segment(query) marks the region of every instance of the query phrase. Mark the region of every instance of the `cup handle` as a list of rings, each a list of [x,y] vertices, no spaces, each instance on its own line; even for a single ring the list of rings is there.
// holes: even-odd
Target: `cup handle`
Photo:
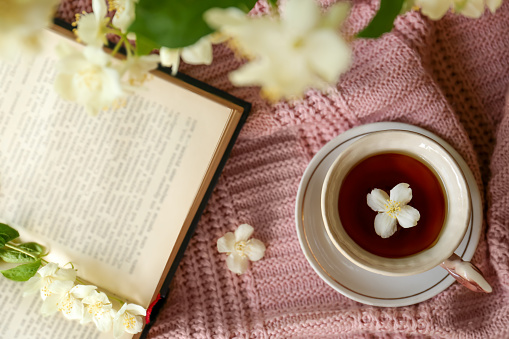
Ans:
[[[452,276],[460,283],[469,289],[476,292],[492,293],[492,288],[488,282],[484,278],[481,271],[477,267],[471,263],[463,260],[457,255],[453,253],[450,257],[440,264],[440,266],[447,270],[451,276]]]

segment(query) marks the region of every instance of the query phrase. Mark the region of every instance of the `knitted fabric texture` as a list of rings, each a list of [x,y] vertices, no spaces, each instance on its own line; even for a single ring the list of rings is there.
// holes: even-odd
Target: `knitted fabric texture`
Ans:
[[[352,337],[356,338],[391,337],[509,338],[509,104],[505,103],[509,76],[509,3],[505,2],[495,15],[488,12],[480,19],[474,20],[448,13],[441,21],[432,22],[415,11],[398,18],[393,31],[376,40],[359,40],[354,43],[354,64],[336,85],[323,94],[310,89],[302,100],[271,105],[262,99],[257,88],[233,87],[226,74],[242,64],[225,45],[214,46],[214,63],[209,66],[181,65],[180,71],[253,103],[252,112],[237,142],[173,280],[169,298],[149,334],[150,339],[175,338],[225,338]],[[354,126],[379,121],[398,121],[417,125],[434,132],[454,146],[471,168],[484,196],[485,220],[479,245],[472,261],[479,266],[494,289],[492,295],[476,294],[456,283],[430,300],[409,307],[387,308],[367,306],[346,298],[323,282],[310,266],[300,248],[294,222],[295,200],[300,179],[312,156],[331,139]],[[255,236],[267,245],[266,255],[240,277],[226,269],[224,254],[217,253],[216,240],[242,223],[254,225]],[[355,2],[347,25],[350,32],[357,32],[367,24],[376,11],[379,1],[360,0]],[[63,18],[71,20],[76,12],[91,11],[90,1],[63,0],[58,13]],[[252,12],[267,12],[267,6],[260,2]]]

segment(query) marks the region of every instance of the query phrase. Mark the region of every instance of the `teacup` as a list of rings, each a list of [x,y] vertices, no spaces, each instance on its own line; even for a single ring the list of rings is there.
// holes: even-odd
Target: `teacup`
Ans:
[[[471,210],[471,201],[469,189],[462,171],[452,155],[434,140],[415,132],[391,130],[372,133],[360,138],[344,150],[332,164],[323,183],[321,200],[322,214],[326,230],[331,241],[340,252],[355,265],[375,273],[392,276],[402,276],[418,274],[440,265],[446,269],[459,281],[472,290],[487,292],[491,292],[491,288],[477,268],[468,262],[463,262],[454,252],[461,242],[470,224]],[[436,177],[442,188],[445,212],[435,238],[426,247],[408,255],[389,257],[376,254],[355,242],[347,231],[359,225],[343,225],[339,210],[340,203],[339,196],[344,180],[355,167],[367,159],[385,154],[398,154],[414,159],[427,166]],[[399,229],[395,232],[403,232],[407,229]],[[350,219],[344,218],[350,223]],[[416,227],[420,226],[418,221]]]

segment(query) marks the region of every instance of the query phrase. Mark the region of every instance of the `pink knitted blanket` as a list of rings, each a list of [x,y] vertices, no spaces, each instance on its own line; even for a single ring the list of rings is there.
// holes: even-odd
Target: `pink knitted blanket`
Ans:
[[[270,105],[261,99],[256,88],[234,88],[227,79],[227,73],[241,64],[225,46],[215,46],[213,64],[207,67],[182,65],[181,71],[252,103],[252,113],[241,134],[173,281],[171,295],[149,335],[152,339],[197,337],[202,338],[379,337],[509,338],[509,105],[505,104],[509,74],[509,3],[505,2],[495,15],[487,13],[480,19],[474,20],[449,14],[439,22],[433,22],[414,12],[398,19],[394,31],[376,40],[357,41],[354,46],[355,60],[352,69],[342,77],[338,85],[324,94],[309,90],[303,100]],[[300,248],[294,222],[295,198],[301,177],[312,156],[332,138],[354,126],[377,121],[400,121],[423,127],[443,137],[462,154],[472,170],[484,195],[486,216],[482,235],[473,262],[481,268],[494,290],[491,295],[475,294],[456,283],[432,299],[413,306],[397,308],[382,308],[363,305],[341,295],[321,280],[308,263]],[[217,253],[216,240],[242,223],[254,225],[255,236],[267,245],[266,257],[251,266],[247,273],[238,277],[226,268],[223,254]],[[350,23],[352,32],[360,30],[374,14],[378,1],[360,0],[354,2]],[[72,19],[73,13],[92,10],[88,1],[63,0],[59,15]],[[266,7],[259,3],[254,11],[265,11]]]

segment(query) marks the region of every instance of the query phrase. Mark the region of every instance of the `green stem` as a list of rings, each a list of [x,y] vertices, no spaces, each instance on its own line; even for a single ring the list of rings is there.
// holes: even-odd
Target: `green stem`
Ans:
[[[42,263],[46,264],[49,262],[33,254],[18,247],[14,244],[10,243],[6,243],[5,246],[7,248],[14,250],[31,257],[37,260],[40,259]]]
[[[113,50],[111,54],[113,57],[117,53],[120,48],[124,43],[126,41],[125,37],[121,36],[121,39],[120,40],[116,45]]]
[[[103,291],[107,296],[110,299],[118,301],[121,305],[122,306],[125,302],[125,301],[112,295],[108,294],[108,293]],[[76,277],[76,283],[83,285],[91,285],[91,283],[80,278],[81,277]]]
[[[107,32],[106,30],[106,34],[112,34],[117,35],[121,37],[124,35],[121,31],[120,29],[112,28],[113,27],[108,27]]]
[[[114,28],[109,28],[106,33],[107,34],[112,34],[116,35],[120,37],[120,39],[116,46],[114,48],[111,54],[113,56],[117,53],[120,47],[124,44],[126,51],[128,56],[133,56],[131,55],[136,54],[136,49],[134,45],[130,43],[129,39],[127,38],[127,34],[122,32],[121,30]]]
[[[120,303],[121,307],[125,304],[125,301],[121,300],[121,299],[114,296],[110,295],[106,293],[107,297],[110,299],[118,301]]]
[[[75,281],[80,284],[83,285],[90,285],[88,284],[90,283],[86,282],[80,278],[78,277],[77,276]]]
[[[130,42],[127,38],[126,40],[126,44],[125,42],[128,57],[131,57],[136,54],[135,48]]]

